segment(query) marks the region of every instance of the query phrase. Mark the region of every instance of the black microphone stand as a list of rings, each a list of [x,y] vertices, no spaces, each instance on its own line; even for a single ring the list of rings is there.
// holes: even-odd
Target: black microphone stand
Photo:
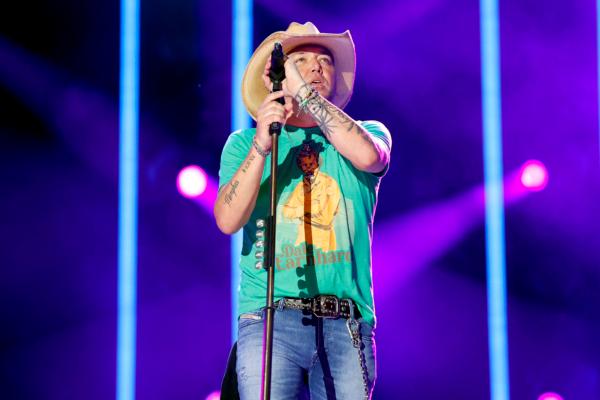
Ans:
[[[269,126],[269,132],[272,137],[271,162],[271,177],[270,210],[267,218],[266,235],[267,233],[266,247],[265,268],[267,272],[266,317],[266,322],[264,336],[263,361],[264,361],[263,376],[262,395],[263,400],[270,400],[272,364],[274,308],[273,296],[274,298],[274,269],[276,234],[277,181],[278,149],[278,142],[282,127],[282,123],[274,122]],[[271,57],[271,65],[269,76],[273,85],[272,92],[282,90],[282,82],[285,78],[284,59],[283,49],[281,43],[276,42]],[[285,104],[284,98],[282,97],[276,100],[282,104]]]

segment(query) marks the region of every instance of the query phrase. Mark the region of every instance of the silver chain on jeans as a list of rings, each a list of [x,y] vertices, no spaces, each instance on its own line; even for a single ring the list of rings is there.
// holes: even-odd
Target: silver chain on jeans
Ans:
[[[362,342],[361,340],[360,327],[360,323],[352,316],[346,320],[346,324],[352,340],[353,345],[358,351],[359,364],[362,371],[362,375],[364,391],[365,399],[368,400],[369,398],[368,372],[366,364],[366,358],[363,350],[361,346]]]

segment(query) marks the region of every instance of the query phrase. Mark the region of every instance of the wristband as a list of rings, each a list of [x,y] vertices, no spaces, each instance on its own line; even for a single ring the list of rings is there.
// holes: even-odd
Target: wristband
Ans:
[[[266,158],[271,152],[270,150],[266,151],[260,147],[256,140],[256,138],[254,138],[252,142],[252,144],[254,148],[262,157]]]
[[[308,109],[308,103],[318,95],[318,92],[313,88],[309,86],[308,88],[308,92],[299,102],[299,111],[303,113],[307,113]]]

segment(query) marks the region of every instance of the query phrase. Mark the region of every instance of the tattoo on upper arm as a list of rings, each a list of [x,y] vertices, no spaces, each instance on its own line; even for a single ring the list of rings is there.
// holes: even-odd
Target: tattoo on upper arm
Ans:
[[[231,203],[232,203],[234,197],[237,196],[236,190],[239,185],[239,180],[235,180],[234,182],[230,184],[229,190],[225,195],[224,200],[225,204],[226,204],[231,207]]]

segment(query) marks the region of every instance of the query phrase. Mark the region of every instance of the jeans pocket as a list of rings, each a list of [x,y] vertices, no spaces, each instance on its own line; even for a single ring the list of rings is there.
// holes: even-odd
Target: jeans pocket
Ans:
[[[366,322],[363,318],[359,318],[358,321],[360,324],[360,328],[361,336],[371,338],[375,335],[374,334],[375,328],[370,324]]]
[[[239,329],[262,322],[263,318],[262,311],[257,311],[259,312],[255,312],[245,313],[241,314],[238,319],[238,325]]]

